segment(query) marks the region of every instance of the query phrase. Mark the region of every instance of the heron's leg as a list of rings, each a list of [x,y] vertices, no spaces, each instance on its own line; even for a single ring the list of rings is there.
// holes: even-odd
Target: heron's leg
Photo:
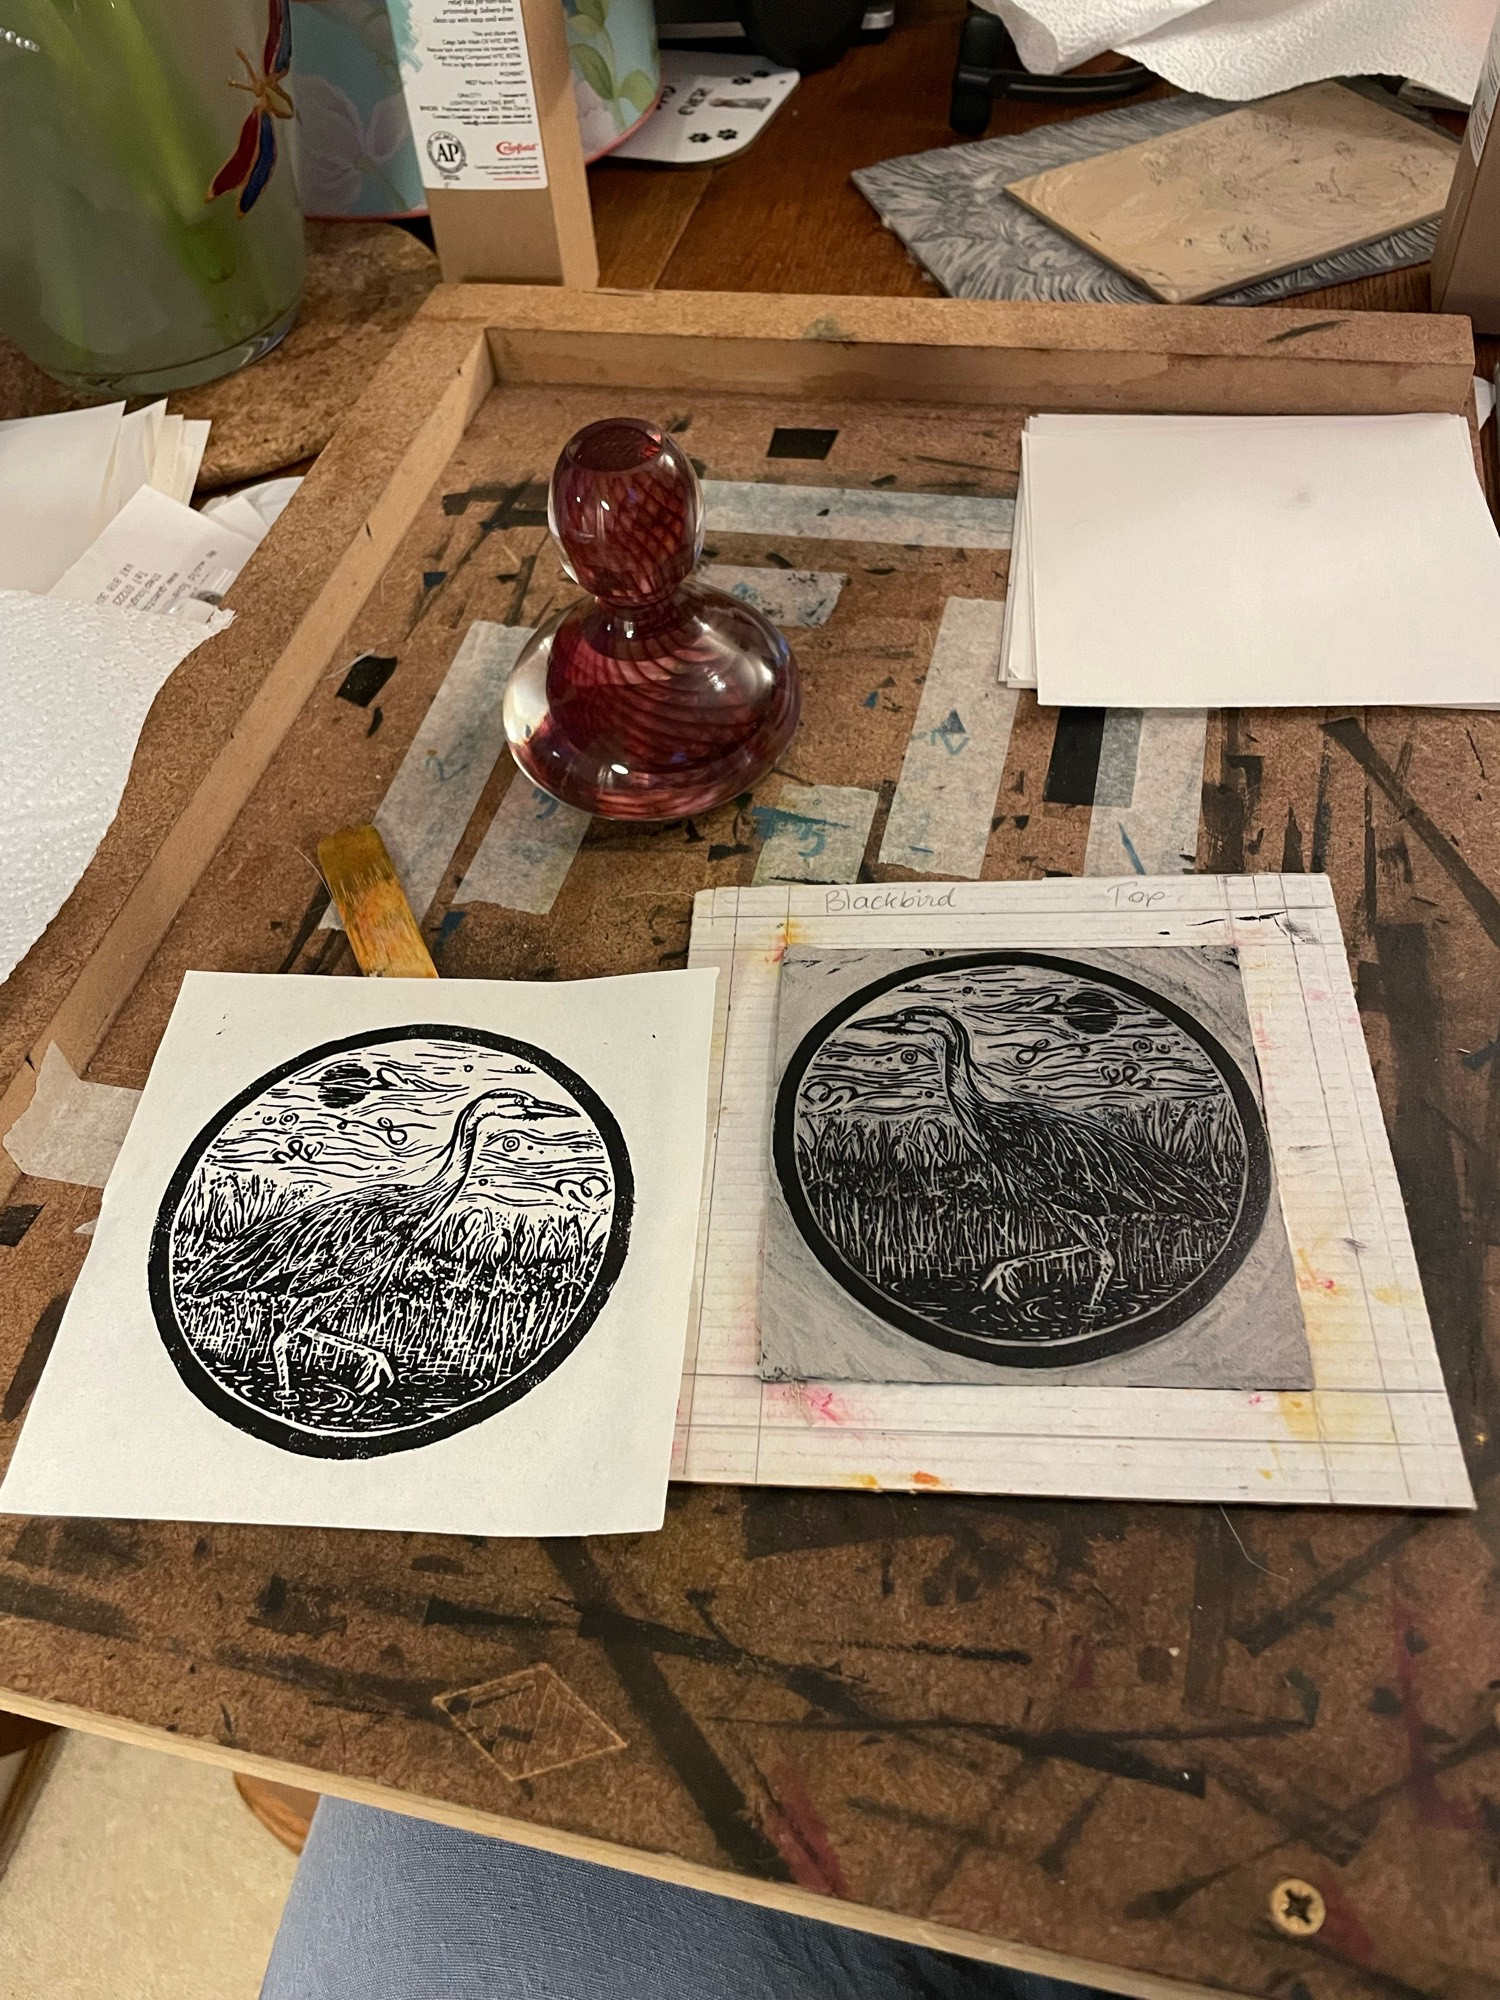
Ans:
[[[983,1279],[980,1290],[994,1289],[998,1299],[1008,1296],[1006,1281],[1008,1274],[1022,1267],[1035,1267],[1053,1261],[1072,1261],[1081,1255],[1093,1258],[1097,1267],[1093,1286],[1083,1317],[1090,1320],[1097,1315],[1104,1293],[1118,1266],[1104,1224],[1093,1215],[1070,1213],[1067,1218],[1068,1227],[1076,1232],[1077,1241],[1048,1250],[1025,1253],[1002,1260]]]
[[[1008,1274],[1022,1267],[1034,1267],[1053,1261],[1073,1261],[1081,1252],[1088,1253],[1094,1248],[1091,1244],[1079,1243],[1049,1250],[1023,1253],[1002,1260],[982,1279],[981,1290],[994,1288],[998,1297],[1006,1296],[1005,1283]]]
[[[278,1388],[283,1397],[291,1394],[291,1375],[289,1353],[293,1335],[289,1313],[287,1323],[274,1333],[271,1345],[271,1352]],[[276,1311],[274,1301],[272,1308],[273,1327],[275,1322]]]
[[[1095,1280],[1082,1316],[1086,1322],[1094,1319],[1099,1313],[1104,1294],[1117,1269],[1117,1259],[1112,1245],[1109,1224],[1104,1218],[1087,1212],[1069,1212],[1068,1221],[1080,1240],[1077,1247],[1094,1258],[1096,1266]]]
[[[387,1356],[376,1347],[348,1336],[321,1331],[315,1337],[335,1352],[342,1352],[358,1362],[360,1371],[354,1386],[362,1394],[370,1394],[378,1387],[392,1382],[394,1378],[392,1366]]]
[[[1098,1314],[1104,1294],[1117,1269],[1117,1259],[1107,1239],[1107,1234],[1101,1229],[1100,1240],[1093,1246],[1098,1263],[1096,1279],[1084,1316],[1092,1319]]]

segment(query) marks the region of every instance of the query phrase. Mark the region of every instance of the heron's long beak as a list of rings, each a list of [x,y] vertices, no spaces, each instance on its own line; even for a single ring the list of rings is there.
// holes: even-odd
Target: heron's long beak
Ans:
[[[899,1015],[884,1017],[874,1017],[848,1024],[862,1031],[877,1032],[901,1036],[908,1036],[922,1031],[907,1026]]]

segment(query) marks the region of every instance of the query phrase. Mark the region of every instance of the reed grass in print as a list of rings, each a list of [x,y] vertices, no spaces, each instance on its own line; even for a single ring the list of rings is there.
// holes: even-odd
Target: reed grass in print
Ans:
[[[1257,1100],[1237,1062],[1188,1010],[1134,980],[1046,953],[996,952],[910,964],[843,999],[805,1038],[788,1063],[778,1092],[774,1161],[789,1210],[808,1247],[842,1287],[889,1324],[940,1347],[1013,1365],[1063,1366],[1144,1344],[1179,1325],[1218,1291],[1243,1260],[1267,1212],[1270,1158]]]
[[[358,1457],[424,1443],[472,1423],[527,1392],[564,1358],[596,1318],[625,1257],[633,1193],[629,1161],[614,1118],[584,1082],[542,1051],[475,1030],[431,1027],[385,1031],[312,1050],[262,1079],[210,1121],[179,1167],[159,1212],[149,1275],[156,1320],[179,1373],[213,1410],[253,1434],[302,1453]]]

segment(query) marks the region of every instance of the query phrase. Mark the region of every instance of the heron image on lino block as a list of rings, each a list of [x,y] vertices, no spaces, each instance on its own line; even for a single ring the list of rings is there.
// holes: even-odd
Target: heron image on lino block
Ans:
[[[1305,1329],[1279,1205],[1238,961],[1231,948],[1137,947],[1082,951],[788,951],[781,972],[771,1201],[762,1307],[762,1374],[789,1379],[903,1381],[1082,1380],[1125,1386],[1294,1388],[1312,1385]]]

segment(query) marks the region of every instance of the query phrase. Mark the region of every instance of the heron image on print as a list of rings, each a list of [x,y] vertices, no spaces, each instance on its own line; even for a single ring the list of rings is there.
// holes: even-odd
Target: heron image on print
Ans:
[[[1154,1342],[1201,1311],[1241,1268],[1265,1221],[1272,1178],[1262,1111],[1239,1063],[1186,1007],[1117,972],[1045,952],[995,951],[912,962],[840,996],[789,1055],[777,1094],[772,1152],[783,1198],[802,1240],[840,1289],[883,1322],[935,1348],[1010,1367],[1056,1368],[1094,1361]]]
[[[158,1329],[184,1382],[212,1411],[247,1433],[296,1453],[360,1459],[422,1445],[478,1422],[535,1388],[587,1334],[621,1272],[628,1245],[634,1188],[619,1124],[596,1093],[554,1056],[522,1042],[466,1026],[414,1025],[369,1032],[312,1048],[261,1077],[213,1116],[177,1166],[159,1210],[149,1253],[149,1294]]]

